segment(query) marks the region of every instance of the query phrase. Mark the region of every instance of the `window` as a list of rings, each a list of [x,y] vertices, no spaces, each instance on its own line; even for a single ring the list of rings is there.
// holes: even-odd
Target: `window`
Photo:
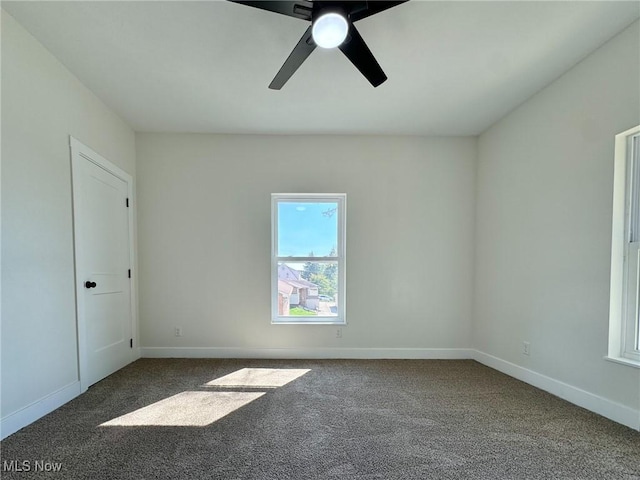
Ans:
[[[345,324],[345,228],[346,194],[272,194],[272,323]]]
[[[609,358],[640,367],[640,126],[616,135],[614,177],[614,198],[612,250],[611,289],[609,344]]]

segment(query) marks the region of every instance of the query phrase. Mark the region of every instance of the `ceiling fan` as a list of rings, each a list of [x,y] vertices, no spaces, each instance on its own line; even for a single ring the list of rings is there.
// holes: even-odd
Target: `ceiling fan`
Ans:
[[[317,46],[324,48],[339,48],[344,54],[375,88],[388,79],[353,23],[408,1],[315,1],[307,0],[285,1],[255,1],[229,0],[233,2],[312,22],[303,35],[268,87],[279,91]]]

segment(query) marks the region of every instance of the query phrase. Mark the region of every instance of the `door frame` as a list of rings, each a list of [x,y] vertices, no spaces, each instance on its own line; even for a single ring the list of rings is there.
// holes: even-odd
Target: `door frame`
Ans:
[[[81,392],[85,392],[89,386],[87,378],[88,364],[86,338],[86,328],[84,290],[84,254],[81,243],[79,241],[81,229],[81,217],[78,213],[83,203],[80,175],[78,174],[81,162],[88,161],[117,177],[126,183],[129,206],[127,210],[129,230],[129,262],[132,272],[130,284],[130,309],[132,346],[130,358],[131,362],[138,358],[137,325],[137,301],[135,275],[136,258],[135,245],[134,193],[134,184],[132,176],[72,136],[69,136],[69,142],[71,158],[73,229],[74,265],[75,269],[74,275],[75,281],[77,339],[78,369]]]

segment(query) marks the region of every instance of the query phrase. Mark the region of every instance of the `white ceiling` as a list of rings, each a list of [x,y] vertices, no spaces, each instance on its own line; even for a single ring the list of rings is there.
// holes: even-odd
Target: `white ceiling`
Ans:
[[[390,80],[374,89],[340,51],[316,49],[280,92],[266,88],[308,25],[304,21],[224,1],[124,2],[2,2],[3,7],[91,89],[137,131],[244,133],[297,133],[475,135],[483,130],[559,76],[640,16],[640,2],[521,2],[437,2],[413,0],[357,23],[359,30]]]

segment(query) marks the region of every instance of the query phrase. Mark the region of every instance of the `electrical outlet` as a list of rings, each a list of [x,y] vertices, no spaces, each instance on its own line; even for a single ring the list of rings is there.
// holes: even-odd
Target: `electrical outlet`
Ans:
[[[337,328],[336,333],[336,338],[342,338],[342,330],[341,328]]]
[[[183,335],[182,328],[178,327],[175,327],[175,336],[178,337],[182,337]]]
[[[523,345],[522,352],[524,355],[530,356],[530,352],[531,348],[530,342],[526,341],[523,341]]]

